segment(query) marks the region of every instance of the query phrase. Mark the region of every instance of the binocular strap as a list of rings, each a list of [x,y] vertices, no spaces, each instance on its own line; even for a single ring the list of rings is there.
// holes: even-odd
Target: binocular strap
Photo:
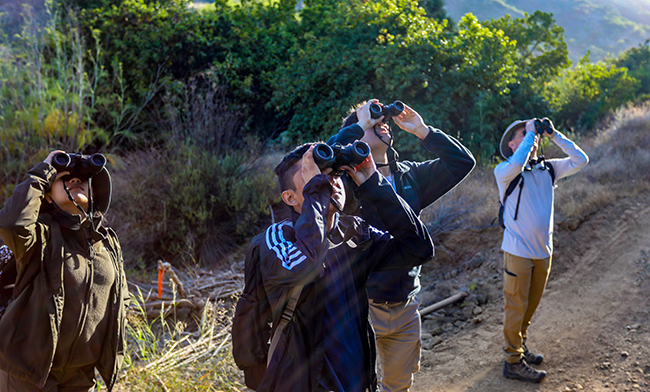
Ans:
[[[391,172],[397,172],[397,167],[396,163],[399,159],[399,155],[396,150],[392,146],[394,138],[392,131],[389,126],[389,131],[390,143],[385,142],[381,137],[373,126],[373,131],[377,138],[383,143],[388,146],[388,159],[389,159],[387,164],[377,164],[377,167],[390,166]]]
[[[92,187],[91,178],[88,179],[89,195],[89,210],[90,214],[85,212],[82,207],[78,205],[65,183],[63,181],[63,186],[66,193],[70,201],[75,205],[77,209],[81,211],[85,219],[90,219],[94,227],[94,223],[92,221],[92,212],[93,206],[92,199],[93,201],[92,192]]]

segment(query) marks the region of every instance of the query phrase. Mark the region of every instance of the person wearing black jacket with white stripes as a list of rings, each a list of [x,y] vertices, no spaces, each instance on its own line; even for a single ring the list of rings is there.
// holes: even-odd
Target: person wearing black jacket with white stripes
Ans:
[[[404,105],[404,111],[393,119],[400,129],[419,138],[424,148],[438,158],[422,162],[400,161],[392,145],[393,140],[388,123],[380,122],[372,125],[358,121],[359,110],[354,110],[345,118],[339,133],[329,139],[328,143],[338,142],[344,145],[361,139],[369,145],[379,171],[389,180],[398,195],[402,197],[416,214],[437,200],[456,186],[470,173],[476,163],[470,151],[457,140],[438,129],[426,125],[420,115],[408,105]],[[417,295],[421,288],[419,279],[420,265],[389,272],[374,272],[369,276],[368,287],[370,313],[377,339],[377,352],[380,365],[380,391],[408,391],[412,384],[413,374],[419,370],[421,325]],[[352,197],[347,200],[344,212],[362,217],[367,223],[384,230],[383,222],[377,219],[377,210],[375,206],[358,205]],[[355,184],[350,183],[345,185],[354,189]],[[379,103],[375,98],[368,103]]]
[[[343,167],[358,184],[356,196],[362,205],[376,207],[387,231],[381,231],[369,225],[361,218],[340,214],[338,208],[346,203],[340,177],[330,176],[331,169],[320,170],[313,160],[313,144],[306,144],[288,154],[276,168],[282,190],[282,200],[293,209],[291,219],[271,225],[263,236],[258,236],[251,246],[260,248],[258,252],[248,252],[259,257],[262,278],[273,312],[273,326],[279,325],[282,312],[295,285],[304,285],[291,320],[284,329],[268,363],[266,372],[257,391],[325,391],[348,392],[376,391],[374,336],[368,317],[367,278],[371,271],[400,269],[425,263],[433,258],[433,245],[427,230],[417,216],[395,192],[386,179],[378,172],[371,157],[355,168]],[[368,115],[360,120],[373,122]]]

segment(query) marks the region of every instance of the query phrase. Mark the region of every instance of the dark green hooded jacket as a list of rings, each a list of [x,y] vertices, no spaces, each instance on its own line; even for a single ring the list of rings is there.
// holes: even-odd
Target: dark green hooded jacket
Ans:
[[[90,336],[87,325],[100,325],[104,336],[91,338],[95,344],[81,349],[83,358],[95,358],[93,365],[100,373],[109,390],[113,388],[123,361],[126,344],[126,309],[129,297],[121,250],[117,236],[112,229],[101,227],[101,215],[94,216],[95,229],[87,221],[81,225],[79,217],[51,208],[42,208],[44,197],[54,182],[57,172],[51,165],[42,162],[28,172],[26,179],[18,185],[0,213],[0,236],[16,257],[18,275],[14,291],[15,297],[0,320],[0,368],[11,375],[25,380],[39,387],[44,387],[56,358],[63,358],[57,366],[73,365],[79,352],[77,344],[78,335]],[[103,294],[105,314],[92,314],[93,282],[93,261],[96,255],[104,260],[102,268],[111,270],[112,281]],[[64,287],[71,280],[66,270],[66,262],[84,266],[89,272],[84,279],[84,287]],[[86,292],[85,298],[67,298],[75,306],[66,307],[65,327],[61,328],[67,292]],[[60,347],[64,341],[68,347]],[[67,328],[75,324],[78,328]]]

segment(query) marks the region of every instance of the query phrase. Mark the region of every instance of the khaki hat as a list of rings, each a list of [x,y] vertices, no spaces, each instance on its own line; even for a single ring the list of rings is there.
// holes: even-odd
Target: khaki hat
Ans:
[[[502,156],[506,159],[513,155],[513,151],[508,144],[512,137],[515,132],[522,127],[524,127],[529,120],[516,120],[509,125],[503,135],[500,142],[500,152]]]

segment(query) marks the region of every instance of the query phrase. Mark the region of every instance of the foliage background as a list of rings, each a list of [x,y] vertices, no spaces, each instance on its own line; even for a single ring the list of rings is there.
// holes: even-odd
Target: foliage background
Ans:
[[[588,54],[571,66],[565,30],[550,13],[540,11],[520,12],[482,21],[470,13],[451,21],[444,1],[391,0],[334,2],[325,0],[219,1],[199,7],[186,0],[76,0],[65,3],[49,0],[43,4],[9,2],[1,7],[2,37],[0,49],[0,195],[4,201],[28,169],[57,147],[68,151],[101,152],[108,156],[115,184],[114,202],[108,217],[124,239],[127,259],[133,268],[148,268],[159,259],[204,265],[216,265],[228,252],[267,225],[278,196],[272,169],[282,154],[297,143],[330,137],[353,106],[373,96],[387,103],[400,99],[416,109],[428,123],[460,139],[485,166],[498,163],[497,144],[505,127],[515,119],[549,116],[559,128],[576,135],[587,135],[621,105],[647,100],[650,95],[650,48],[647,41],[612,57],[594,63]],[[396,130],[396,145],[403,159],[427,159],[416,139]]]

